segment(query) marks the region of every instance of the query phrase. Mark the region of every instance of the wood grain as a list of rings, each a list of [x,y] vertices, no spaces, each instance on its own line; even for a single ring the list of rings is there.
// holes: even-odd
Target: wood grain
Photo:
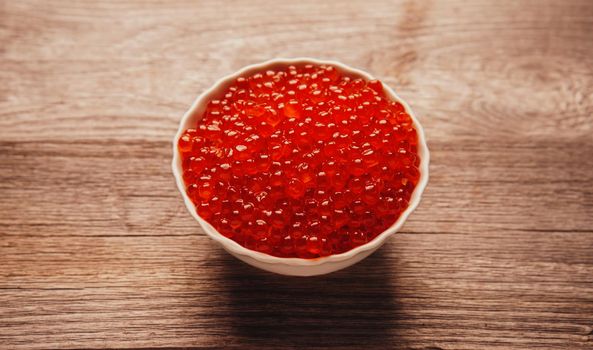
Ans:
[[[512,349],[593,349],[593,3],[589,1],[322,1],[108,1],[83,2],[22,0],[0,2],[0,349],[83,348],[275,348]],[[414,108],[426,130],[431,154],[431,180],[421,204],[398,235],[376,254],[348,270],[315,278],[289,278],[260,272],[237,261],[206,238],[184,208],[170,172],[171,139],[182,114],[198,94],[220,77],[246,65],[272,57],[308,56],[335,59],[366,70],[393,86]]]

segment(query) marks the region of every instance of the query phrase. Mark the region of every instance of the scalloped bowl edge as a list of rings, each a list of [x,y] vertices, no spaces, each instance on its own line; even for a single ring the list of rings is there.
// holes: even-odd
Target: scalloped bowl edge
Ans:
[[[180,156],[177,147],[178,140],[186,129],[196,125],[210,100],[219,96],[222,91],[232,84],[237,77],[253,72],[291,64],[298,65],[304,64],[331,65],[337,67],[341,72],[351,76],[360,77],[370,80],[375,78],[369,74],[336,61],[315,59],[304,57],[299,58],[279,58],[247,66],[218,80],[214,85],[200,95],[181,119],[178,130],[173,140],[173,151],[172,170],[179,190],[190,213],[210,237],[221,245],[224,249],[237,258],[255,267],[268,271],[285,275],[300,276],[309,276],[325,274],[339,270],[355,264],[368,256],[384,244],[386,239],[398,231],[409,216],[418,207],[429,177],[429,151],[426,143],[424,131],[408,104],[402,99],[387,85],[383,84],[385,91],[390,98],[401,103],[411,118],[418,134],[418,152],[421,159],[419,168],[420,178],[418,183],[412,194],[408,206],[393,225],[372,240],[347,252],[314,259],[288,258],[277,257],[245,248],[234,241],[222,235],[211,225],[197,214],[196,207],[186,193]]]

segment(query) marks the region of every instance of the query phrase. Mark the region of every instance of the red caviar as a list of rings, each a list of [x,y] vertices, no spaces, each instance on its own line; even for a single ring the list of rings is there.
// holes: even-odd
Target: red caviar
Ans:
[[[187,129],[179,139],[178,148],[182,158],[183,176],[189,196],[196,206],[198,214],[222,234],[249,249],[281,257],[316,258],[345,252],[368,242],[394,224],[406,207],[419,178],[418,136],[411,119],[402,104],[387,97],[380,81],[353,78],[328,65],[304,65],[300,66],[285,66],[240,77],[217,99],[210,100],[196,129]]]

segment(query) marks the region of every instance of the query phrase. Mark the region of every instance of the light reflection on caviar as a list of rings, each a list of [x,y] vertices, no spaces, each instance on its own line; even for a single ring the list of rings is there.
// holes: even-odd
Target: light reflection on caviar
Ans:
[[[178,143],[187,193],[196,206],[199,215],[213,225],[220,233],[247,248],[280,257],[312,258],[345,252],[370,241],[394,223],[406,207],[420,176],[418,168],[417,134],[410,117],[401,104],[386,97],[380,80],[367,81],[344,76],[333,66],[306,65],[302,66],[287,66],[238,78],[218,99],[210,101],[198,126],[185,131]]]

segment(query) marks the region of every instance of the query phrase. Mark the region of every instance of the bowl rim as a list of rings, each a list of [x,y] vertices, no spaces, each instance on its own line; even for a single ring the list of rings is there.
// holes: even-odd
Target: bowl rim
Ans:
[[[234,81],[238,77],[247,73],[263,70],[270,66],[287,65],[303,65],[307,64],[330,65],[351,76],[359,76],[368,80],[377,79],[366,72],[349,66],[334,60],[317,59],[308,57],[298,57],[294,58],[277,58],[245,66],[233,73],[218,79],[213,85],[198,96],[180,121],[178,129],[173,141],[173,150],[172,169],[178,189],[182,195],[186,208],[210,237],[232,253],[250,257],[260,262],[270,264],[281,264],[291,266],[315,266],[327,263],[345,261],[363,252],[379,248],[386,240],[400,229],[409,216],[417,207],[421,201],[421,197],[427,185],[429,176],[429,160],[430,156],[425,137],[424,130],[409,105],[392,90],[387,84],[383,83],[384,90],[391,99],[401,103],[411,118],[418,134],[418,152],[421,157],[419,169],[420,178],[411,196],[408,206],[400,215],[394,224],[370,241],[362,245],[342,253],[311,259],[277,257],[246,248],[233,240],[222,235],[211,225],[197,214],[196,208],[186,192],[180,155],[177,146],[178,141],[187,127],[188,120],[192,117],[201,106],[208,102]]]

